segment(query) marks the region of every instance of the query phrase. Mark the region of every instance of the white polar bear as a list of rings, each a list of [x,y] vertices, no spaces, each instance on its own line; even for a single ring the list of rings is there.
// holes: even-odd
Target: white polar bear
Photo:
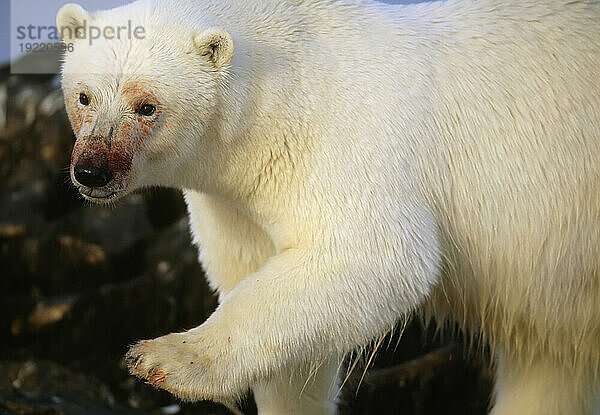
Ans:
[[[211,283],[220,296],[220,306],[205,323],[189,331],[138,343],[127,353],[130,372],[186,400],[210,399],[231,404],[252,387],[261,414],[334,414],[340,356],[383,335],[414,310],[457,323],[486,337],[498,357],[494,415],[542,415],[591,414],[599,392],[600,326],[600,3],[596,1],[538,0],[454,0],[395,7],[365,0],[141,0],[116,9],[92,14],[75,5],[64,6],[56,16],[59,28],[126,26],[128,21],[145,28],[143,38],[104,36],[91,42],[75,38],[72,30],[63,31],[63,39],[76,45],[62,66],[66,106],[77,136],[71,164],[72,180],[86,199],[105,204],[139,187],[161,185],[185,189],[192,231]]]

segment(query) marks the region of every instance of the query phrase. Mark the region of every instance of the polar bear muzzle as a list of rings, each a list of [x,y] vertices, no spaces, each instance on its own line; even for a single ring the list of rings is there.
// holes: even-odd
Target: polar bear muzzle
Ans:
[[[108,164],[108,160],[105,154],[102,154],[101,156],[93,158],[83,158],[74,166],[74,177],[77,182],[85,186],[92,188],[104,187],[111,181],[114,175],[112,170]]]
[[[71,175],[73,183],[80,193],[89,200],[96,202],[102,202],[125,194],[131,183],[132,178],[133,152],[129,143],[121,141],[113,141],[113,129],[107,136],[99,135],[78,137],[73,150],[71,162]]]

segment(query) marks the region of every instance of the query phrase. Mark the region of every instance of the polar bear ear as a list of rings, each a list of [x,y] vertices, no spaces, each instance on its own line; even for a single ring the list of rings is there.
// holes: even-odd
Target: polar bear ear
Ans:
[[[56,16],[56,27],[63,41],[68,42],[85,36],[85,28],[86,22],[90,17],[89,13],[79,5],[70,3],[63,6],[58,12]]]
[[[217,70],[230,63],[234,55],[235,47],[233,39],[229,33],[223,29],[217,28],[212,28],[196,34],[193,37],[193,43],[199,54],[208,58],[215,66]]]

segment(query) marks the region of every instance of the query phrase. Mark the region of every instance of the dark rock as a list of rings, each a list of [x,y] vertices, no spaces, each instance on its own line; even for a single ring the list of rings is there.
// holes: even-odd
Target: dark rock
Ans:
[[[124,415],[133,413],[117,404],[112,393],[107,385],[91,377],[70,370],[50,362],[30,360],[24,362],[6,361],[0,362],[0,371],[3,375],[0,379],[0,408],[4,409],[5,413],[23,414],[74,415],[87,415],[91,413],[99,415]]]

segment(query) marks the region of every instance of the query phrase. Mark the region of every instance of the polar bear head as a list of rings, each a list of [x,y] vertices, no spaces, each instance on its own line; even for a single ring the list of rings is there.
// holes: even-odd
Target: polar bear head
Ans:
[[[178,17],[157,13],[157,3],[142,0],[113,10],[91,13],[74,4],[67,4],[60,9],[56,18],[57,27],[64,42],[69,45],[62,67],[62,83],[68,115],[76,136],[70,167],[71,179],[83,197],[93,202],[104,203],[114,200],[137,188],[154,185],[186,186],[177,177],[187,163],[203,163],[197,156],[203,152],[212,123],[217,118],[221,87],[234,52],[234,42],[228,32],[219,28],[197,28],[197,22],[185,23]]]

